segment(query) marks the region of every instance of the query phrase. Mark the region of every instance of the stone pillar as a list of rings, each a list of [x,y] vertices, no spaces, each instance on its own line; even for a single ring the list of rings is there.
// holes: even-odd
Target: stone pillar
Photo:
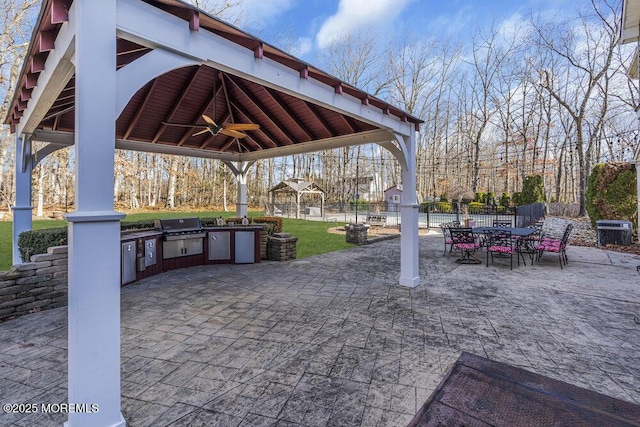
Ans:
[[[268,247],[269,237],[270,237],[268,232],[269,230],[269,225],[263,225],[262,230],[260,236],[260,259],[263,260],[267,260],[268,258]]]
[[[18,248],[18,236],[24,231],[28,231],[32,229],[32,208],[31,204],[32,190],[32,168],[31,139],[29,134],[22,137],[16,136],[15,165],[15,205],[11,207],[13,214],[13,252],[12,256],[14,265],[22,262]]]
[[[65,216],[68,221],[69,264],[68,271],[68,402],[75,404],[98,404],[98,412],[69,412],[67,426],[125,426],[126,422],[121,414],[120,345],[120,220],[124,215],[114,211],[113,196],[116,107],[116,0],[75,0],[72,4],[70,24],[75,26],[75,139],[76,179],[75,212]]]
[[[284,261],[296,259],[297,253],[297,238],[288,233],[275,233],[269,237],[268,246],[268,259],[276,261]]]
[[[359,224],[348,224],[345,226],[346,232],[346,243],[354,243],[358,245],[366,244],[367,240],[367,234],[369,226],[368,224],[357,223]]]

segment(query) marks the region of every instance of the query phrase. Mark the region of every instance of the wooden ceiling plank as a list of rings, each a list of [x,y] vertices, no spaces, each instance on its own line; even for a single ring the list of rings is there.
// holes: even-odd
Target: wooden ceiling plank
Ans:
[[[228,150],[235,140],[235,138],[229,138],[226,142],[221,148],[220,150],[221,152],[225,152]]]
[[[251,132],[260,132],[265,135],[267,139],[266,143],[270,146],[262,148],[274,148],[280,145],[275,141],[280,141],[282,140],[276,137],[268,130],[262,125],[259,130]],[[243,115],[251,122],[258,123],[258,119],[245,108],[238,104],[232,103],[233,108],[234,108]],[[291,145],[289,144],[283,144],[286,145]]]
[[[285,145],[293,144],[297,139],[288,131],[284,125],[271,114],[269,114],[268,110],[261,101],[252,93],[248,89],[243,83],[227,75],[227,80],[231,81],[234,86],[253,103],[256,108],[271,122],[271,124],[279,129],[289,141],[289,143],[285,143]],[[259,123],[256,117],[251,114],[245,107],[239,108],[239,105],[235,107],[252,122],[255,123]],[[268,135],[264,128],[259,129],[273,142],[280,140],[278,139],[274,139],[272,135]],[[277,144],[273,145],[277,147]]]
[[[199,118],[208,111],[209,107],[215,100],[220,92],[221,88],[217,88],[215,93],[208,97],[206,102],[197,115],[197,116],[192,119],[192,123],[196,123]],[[188,138],[192,136],[193,132],[196,127],[191,127],[193,128],[187,129],[183,134],[178,143],[179,146],[181,146],[185,143]],[[217,73],[217,70],[214,71]]]
[[[295,113],[280,97],[278,92],[272,89],[265,87],[265,91],[270,97],[290,118],[292,122],[294,122],[307,137],[309,139],[315,139],[316,137],[313,133],[302,121],[298,119]]]
[[[141,105],[137,110],[133,118],[129,124],[126,131],[123,136],[123,139],[128,139],[143,113],[144,109],[146,105],[149,101],[150,97],[160,78],[161,77],[157,77],[153,82],[149,88]]]
[[[61,114],[57,115],[56,115],[54,119],[53,130],[57,130],[58,128],[61,115]]]
[[[311,103],[305,101],[305,104],[310,111],[324,128],[330,137],[337,136],[337,133],[324,117],[322,116],[318,110],[318,107]]]
[[[351,133],[355,133],[358,127],[355,121],[352,117],[340,114],[341,119],[345,122],[350,129],[351,131]]]
[[[205,149],[215,138],[211,133],[199,147],[201,149]]]
[[[192,74],[188,81],[181,89],[181,93],[177,101],[174,102],[172,108],[163,121],[164,122],[172,122],[174,116],[176,112],[179,108],[182,102],[186,97],[189,90],[192,86],[198,74],[202,68],[202,66],[196,68]],[[167,127],[166,125],[162,123],[154,136],[151,141],[152,143],[156,143],[159,139],[162,134]]]

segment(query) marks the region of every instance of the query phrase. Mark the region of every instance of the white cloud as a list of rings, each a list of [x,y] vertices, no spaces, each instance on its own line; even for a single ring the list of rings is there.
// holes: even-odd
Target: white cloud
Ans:
[[[312,41],[310,38],[306,37],[300,37],[297,41],[295,49],[295,54],[298,56],[303,56],[311,51],[313,46],[312,45]]]
[[[455,14],[451,16],[443,14],[431,20],[428,24],[429,27],[433,33],[444,33],[450,35],[457,34],[468,28],[472,24],[474,17],[472,9],[468,6],[458,8]]]
[[[240,6],[245,16],[245,19],[250,22],[268,22],[272,19],[286,12],[294,6],[294,0],[243,0]]]
[[[519,13],[515,13],[502,21],[498,29],[498,33],[506,40],[519,40],[524,38],[530,33],[531,29],[530,22]]]
[[[325,20],[317,34],[316,39],[318,45],[322,48],[326,47],[334,41],[353,31],[365,27],[386,24],[394,20],[401,14],[403,10],[412,0],[340,0],[337,12]]]

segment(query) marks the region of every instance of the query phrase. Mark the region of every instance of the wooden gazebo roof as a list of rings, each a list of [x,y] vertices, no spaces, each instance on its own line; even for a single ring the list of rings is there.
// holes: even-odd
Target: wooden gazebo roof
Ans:
[[[378,125],[329,108],[321,102],[294,96],[264,82],[259,82],[209,63],[175,69],[151,80],[132,97],[116,121],[116,147],[155,152],[165,152],[237,160],[239,155],[253,154],[252,158],[274,157],[264,151],[274,149],[281,155],[295,152],[295,145],[361,134],[379,130]],[[391,117],[414,124],[417,131],[421,120],[384,101],[340,80],[321,70],[284,52],[241,30],[179,0],[144,0],[147,4],[184,21],[191,31],[208,31],[246,50],[255,60],[268,59],[298,73],[301,80],[314,82],[329,88],[335,96],[351,97],[359,100],[363,108],[374,108]],[[16,132],[31,101],[33,92],[41,83],[39,77],[46,70],[48,57],[56,48],[56,37],[68,18],[67,13],[73,0],[44,0],[28,52],[5,122]],[[71,73],[48,94],[49,101],[26,131],[43,140],[72,143],[68,136],[75,130],[75,74]],[[209,133],[192,136],[199,129],[168,126],[163,123],[203,124],[202,114],[210,115],[216,122],[257,123],[261,129],[247,132],[247,138],[238,139],[220,134],[215,136]],[[122,68],[153,51],[155,46],[119,31],[117,39],[117,69]]]

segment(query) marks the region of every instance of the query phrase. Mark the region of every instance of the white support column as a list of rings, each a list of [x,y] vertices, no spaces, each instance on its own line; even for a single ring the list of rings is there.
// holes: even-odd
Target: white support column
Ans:
[[[24,231],[28,231],[32,229],[32,208],[31,204],[32,192],[32,171],[33,167],[31,151],[31,135],[23,135],[22,138],[17,135],[16,139],[15,160],[15,203],[12,207],[13,217],[13,264],[17,264],[22,262],[18,248],[18,236]]]
[[[75,128],[76,190],[75,201],[76,211],[65,216],[69,222],[68,331],[68,396],[70,404],[98,405],[98,412],[87,411],[69,413],[66,427],[86,426],[121,427],[127,425],[121,413],[120,348],[120,220],[124,215],[114,211],[113,197],[116,103],[116,0],[74,0],[70,13],[70,22],[74,22],[76,34],[75,67]]]
[[[246,187],[248,171],[255,161],[234,162],[226,161],[222,162],[227,165],[234,175],[236,180],[236,217],[242,218],[248,214],[247,191]]]
[[[411,132],[410,137],[406,137],[396,134],[396,137],[402,149],[404,156],[404,162],[401,162],[402,166],[402,181],[403,187],[401,207],[401,268],[399,281],[399,285],[413,288],[420,284],[419,269],[418,221],[418,206],[416,196],[416,155],[417,153],[415,132]]]
[[[242,218],[247,215],[248,210],[247,195],[247,190],[246,186],[247,180],[247,176],[246,171],[238,174],[236,176],[237,193],[236,198],[236,215],[238,218]]]

